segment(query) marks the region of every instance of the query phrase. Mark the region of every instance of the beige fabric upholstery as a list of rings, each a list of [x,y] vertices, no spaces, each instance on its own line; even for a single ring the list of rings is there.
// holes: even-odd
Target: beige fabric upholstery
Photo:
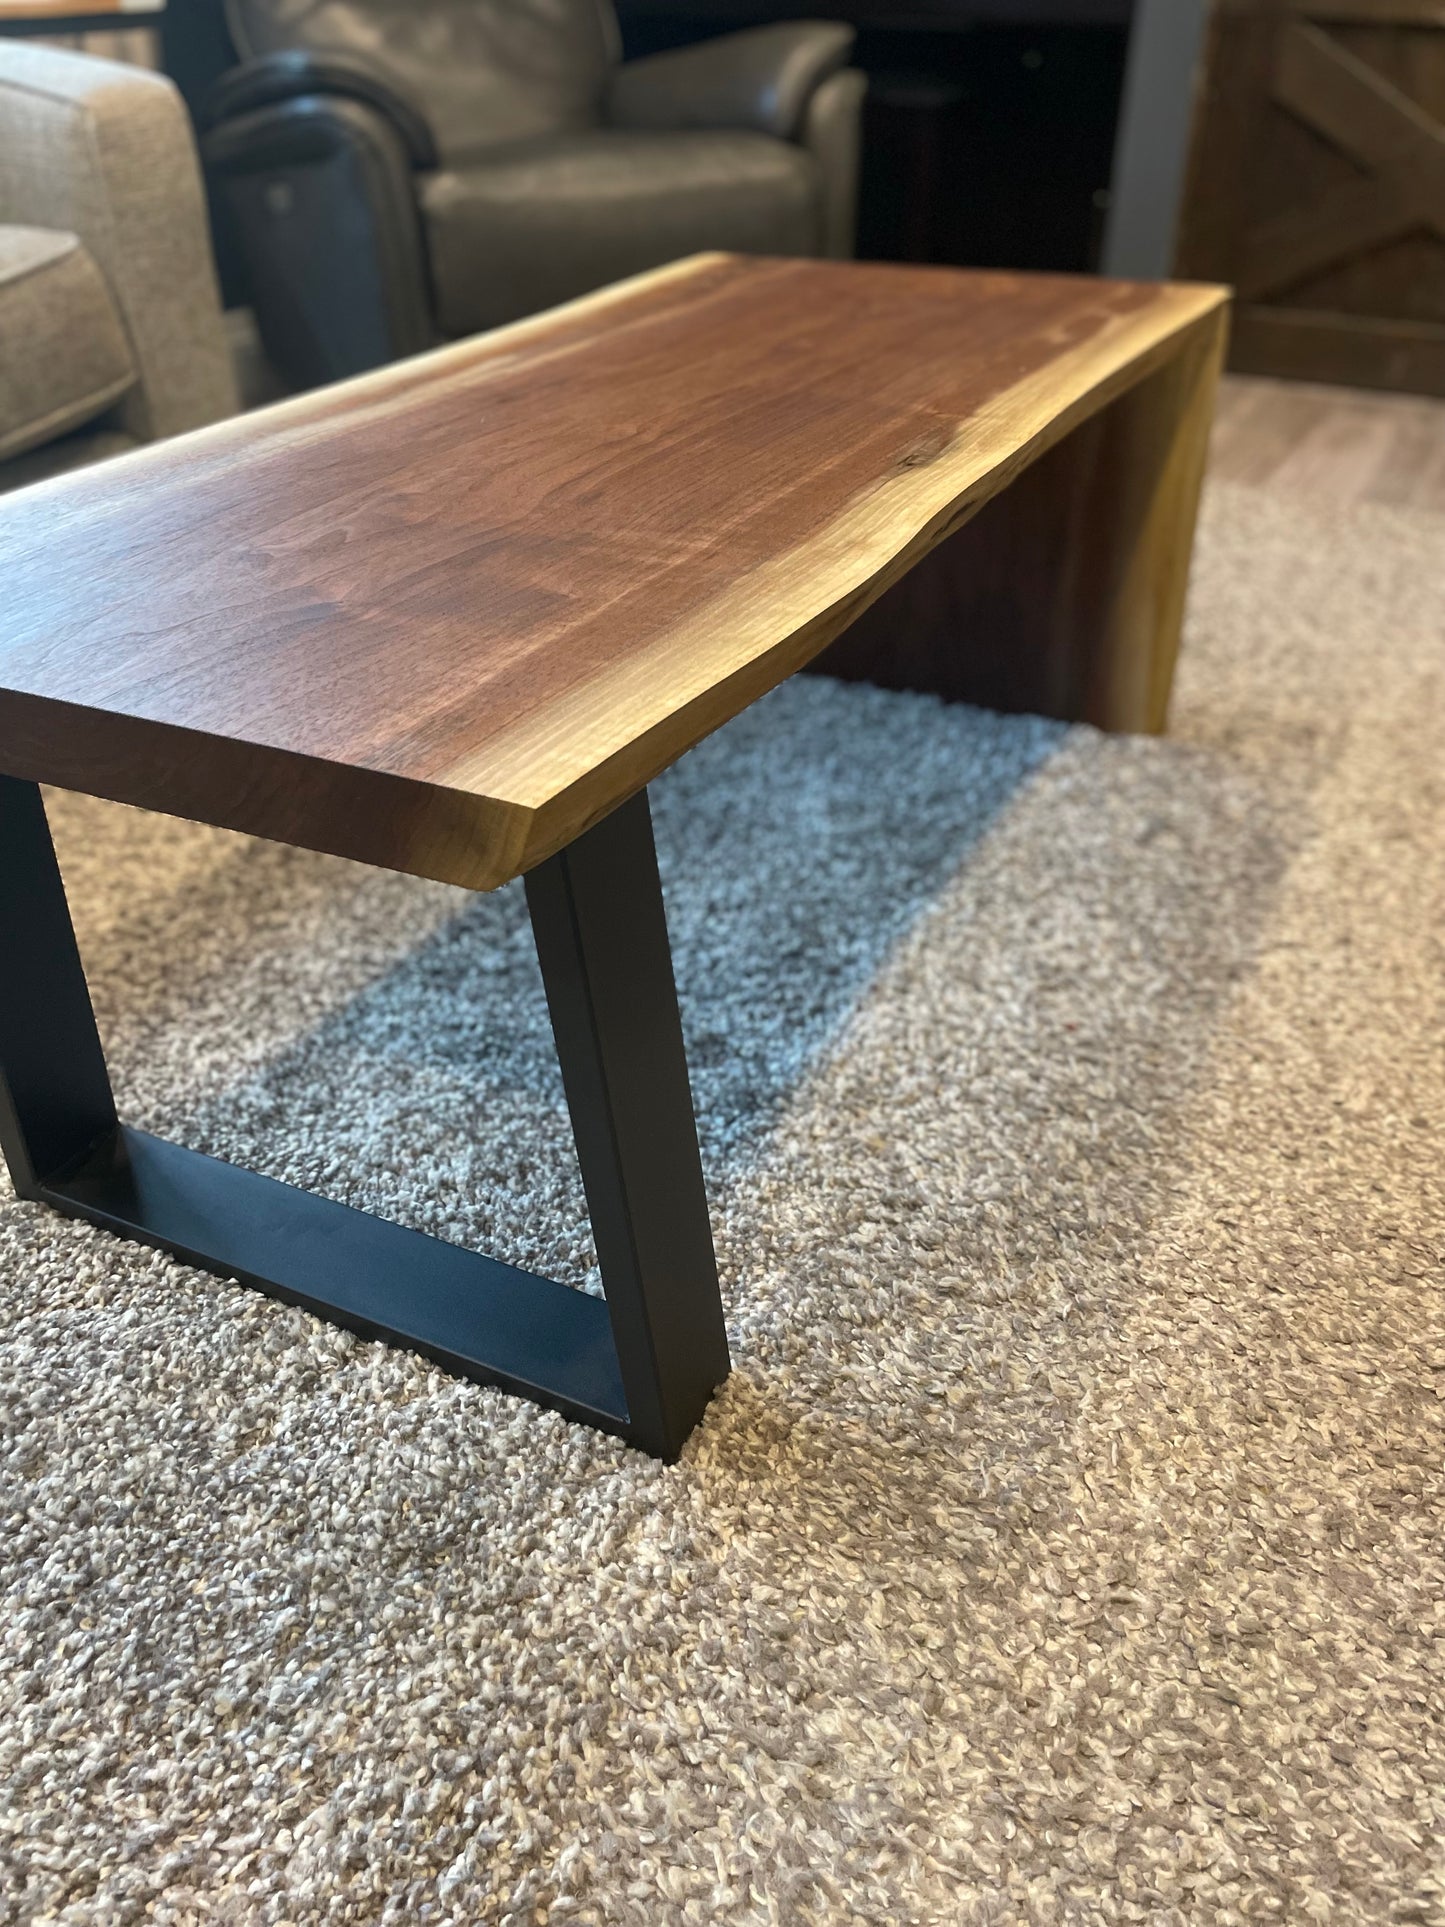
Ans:
[[[199,170],[185,110],[170,82],[134,68],[54,49],[0,39],[0,221],[77,235],[104,278],[125,334],[137,381],[117,405],[113,426],[140,441],[166,436],[221,418],[236,408],[234,381],[226,349]]]
[[[422,111],[447,166],[460,166],[491,148],[595,122],[609,75],[620,54],[620,37],[610,0],[226,0],[226,14],[237,50],[246,57],[293,49],[353,56],[373,68]]]
[[[69,472],[135,449],[140,444],[123,432],[91,426],[47,443],[0,465],[0,494]]]
[[[96,418],[135,385],[136,377],[125,334],[101,273],[76,236],[58,230],[15,226],[0,229],[0,460],[22,453]]]

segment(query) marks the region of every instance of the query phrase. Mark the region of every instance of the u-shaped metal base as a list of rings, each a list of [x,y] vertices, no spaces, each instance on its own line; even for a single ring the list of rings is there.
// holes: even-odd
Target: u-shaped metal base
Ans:
[[[526,877],[526,889],[602,1273],[606,1302],[120,1124],[38,786],[0,776],[0,1140],[17,1193],[293,1303],[363,1334],[421,1352],[457,1374],[491,1383],[622,1437],[657,1457],[674,1460],[730,1366],[647,798],[640,794]]]

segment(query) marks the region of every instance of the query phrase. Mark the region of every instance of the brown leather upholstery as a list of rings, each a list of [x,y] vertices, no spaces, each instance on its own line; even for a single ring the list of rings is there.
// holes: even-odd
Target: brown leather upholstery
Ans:
[[[815,164],[803,150],[753,133],[648,134],[599,129],[566,134],[508,149],[484,165],[439,172],[422,180],[421,199],[441,328],[449,335],[464,335],[548,307],[667,260],[707,249],[811,255],[820,252],[819,182]]]
[[[232,37],[244,60],[209,95],[205,152],[231,225],[222,240],[242,259],[271,359],[302,383],[347,374],[448,337],[499,324],[694,251],[819,255],[851,252],[862,79],[846,70],[853,30],[821,20],[760,28],[623,65],[612,0],[224,0]]]
[[[228,0],[228,15],[238,50],[244,58],[296,48],[351,55],[373,67],[420,108],[431,128],[444,164],[460,165],[492,146],[595,123],[621,47],[610,0]]]

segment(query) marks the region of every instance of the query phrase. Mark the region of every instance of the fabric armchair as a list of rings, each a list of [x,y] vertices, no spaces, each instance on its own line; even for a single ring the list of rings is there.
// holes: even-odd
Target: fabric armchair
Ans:
[[[67,51],[0,40],[0,429],[0,486],[13,486],[49,471],[208,423],[233,411],[237,396],[221,316],[199,171],[187,116],[173,86],[155,75]]]
[[[225,20],[238,63],[209,94],[200,112],[216,211],[272,359],[297,386],[323,381],[524,315],[689,253],[706,250],[837,255],[852,252],[863,78],[847,69],[853,30],[820,22],[757,29],[623,66],[610,0],[226,0]]]

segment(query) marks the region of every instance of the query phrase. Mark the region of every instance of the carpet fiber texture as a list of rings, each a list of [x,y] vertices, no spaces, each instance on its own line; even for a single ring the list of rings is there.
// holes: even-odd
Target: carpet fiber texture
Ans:
[[[1209,495],[1173,735],[1136,741],[800,678],[693,754],[655,787],[655,808],[736,1369],[677,1468],[0,1193],[0,1917],[8,1923],[622,1923],[625,1927],[1445,1921],[1445,530],[1427,516],[1303,507],[1223,485]],[[56,835],[124,1111],[149,1128],[594,1289],[584,1211],[520,892],[481,898],[73,798],[54,798]]]

